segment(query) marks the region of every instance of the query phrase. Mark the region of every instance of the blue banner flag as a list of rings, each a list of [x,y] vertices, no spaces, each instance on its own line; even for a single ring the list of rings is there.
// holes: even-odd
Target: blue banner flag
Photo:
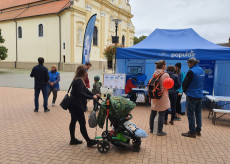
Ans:
[[[95,24],[96,20],[96,15],[98,14],[94,14],[89,20],[86,27],[85,32],[83,45],[82,58],[82,64],[84,64],[88,62],[89,62],[90,57],[90,53],[92,40],[94,29]]]

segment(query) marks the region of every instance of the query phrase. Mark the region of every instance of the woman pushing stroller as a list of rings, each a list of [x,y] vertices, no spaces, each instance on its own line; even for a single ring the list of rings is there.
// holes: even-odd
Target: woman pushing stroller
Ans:
[[[81,65],[77,68],[75,76],[72,83],[72,90],[70,95],[71,99],[71,103],[69,109],[71,116],[71,121],[69,127],[70,135],[71,139],[70,141],[70,145],[82,144],[83,142],[75,138],[75,132],[76,122],[78,121],[80,125],[80,131],[82,135],[87,142],[87,146],[90,147],[97,144],[99,140],[94,140],[89,138],[86,128],[86,122],[84,112],[86,109],[86,103],[87,103],[86,99],[96,99],[101,96],[97,94],[93,96],[93,93],[87,89],[84,80],[87,75],[87,70],[85,65]]]

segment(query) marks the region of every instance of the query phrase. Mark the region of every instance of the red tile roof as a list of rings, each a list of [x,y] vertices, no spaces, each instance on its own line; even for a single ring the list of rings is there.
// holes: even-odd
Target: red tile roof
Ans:
[[[0,10],[4,9],[18,6],[32,3],[40,1],[45,1],[43,0],[0,0]]]
[[[59,0],[61,1],[57,1],[41,5],[31,7],[30,6],[27,10],[17,17],[17,18],[21,18],[33,16],[43,15],[57,13],[64,9],[65,8],[66,8],[70,6],[69,0]]]
[[[24,11],[26,10],[24,9],[19,9],[21,10],[16,10],[8,12],[7,12],[0,14],[0,21],[6,20],[10,20],[15,18],[19,15]]]
[[[31,7],[18,10],[14,10],[9,12],[1,13],[0,16],[0,21],[15,19],[28,17],[35,16],[50,14],[54,14],[60,12],[64,9],[70,6],[70,0],[58,0],[60,1],[48,2],[50,3],[40,4],[35,6],[31,6]]]

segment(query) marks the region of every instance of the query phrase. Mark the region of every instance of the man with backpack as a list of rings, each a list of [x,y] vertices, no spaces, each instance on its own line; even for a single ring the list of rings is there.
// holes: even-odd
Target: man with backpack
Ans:
[[[203,86],[205,74],[202,68],[198,66],[199,60],[194,58],[191,58],[187,60],[188,65],[190,69],[187,73],[187,74],[182,85],[184,91],[186,95],[187,116],[188,117],[189,125],[189,131],[186,133],[182,133],[182,136],[194,138],[201,135],[200,131],[201,131],[202,122],[201,117],[201,111],[202,105],[201,103],[203,95]]]
[[[158,130],[157,135],[159,136],[163,136],[167,135],[166,133],[162,131],[163,127],[164,119],[165,115],[165,111],[169,108],[170,108],[170,102],[168,94],[168,90],[163,86],[163,81],[167,78],[169,78],[169,74],[165,72],[166,66],[166,62],[163,60],[159,60],[161,61],[156,62],[156,70],[153,75],[153,77],[149,82],[149,95],[151,98],[151,105],[150,124],[150,133],[153,133],[154,121],[155,118],[158,112],[159,112],[158,124]]]

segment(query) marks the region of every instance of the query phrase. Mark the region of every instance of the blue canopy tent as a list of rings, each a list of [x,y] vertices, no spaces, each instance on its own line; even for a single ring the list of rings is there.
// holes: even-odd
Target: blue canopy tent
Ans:
[[[119,59],[155,59],[176,60],[184,60],[189,58],[194,57],[200,60],[230,60],[230,48],[223,47],[215,44],[206,40],[197,34],[194,30],[190,28],[190,29],[175,30],[157,29],[151,33],[148,37],[141,42],[133,46],[126,48],[118,48],[116,58]]]
[[[136,72],[138,74],[143,74],[147,75],[147,81],[151,78],[153,73],[155,70],[155,61],[158,60],[163,59],[167,61],[167,65],[172,65],[181,60],[182,66],[182,71],[187,72],[188,68],[186,62],[187,59],[194,57],[201,61],[200,64],[205,65],[208,79],[209,79],[208,84],[212,81],[212,85],[208,87],[213,87],[214,73],[214,67],[217,71],[217,66],[221,68],[221,64],[214,65],[218,62],[230,60],[230,48],[225,47],[217,45],[203,38],[198,34],[191,28],[188,29],[173,30],[165,29],[157,29],[151,33],[148,37],[141,42],[133,46],[126,48],[118,48],[116,56],[117,64],[117,73],[125,73],[129,76],[133,76]],[[219,94],[226,95],[226,89],[225,94],[218,90],[218,87],[215,86],[215,91]],[[218,74],[215,74],[215,79],[219,79],[219,77],[224,75],[218,71]],[[230,85],[226,87],[228,87],[228,96],[230,96]],[[225,69],[230,67],[225,65]],[[132,71],[135,70],[134,73]],[[213,68],[213,70],[210,69]]]

